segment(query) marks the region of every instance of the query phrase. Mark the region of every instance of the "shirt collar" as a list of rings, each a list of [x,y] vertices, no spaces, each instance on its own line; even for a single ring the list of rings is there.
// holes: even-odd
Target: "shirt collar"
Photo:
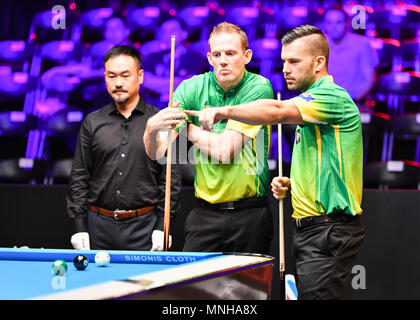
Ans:
[[[330,75],[326,75],[328,76],[323,76],[323,77],[319,79],[310,86],[306,91],[319,87],[327,83],[328,82],[332,82],[333,84],[333,77]]]
[[[246,69],[242,78],[239,82],[238,84],[233,87],[228,89],[226,92],[224,90],[217,81],[215,75],[214,71],[211,72],[211,81],[214,86],[215,86],[216,90],[220,95],[224,95],[227,97],[234,95],[241,87],[245,82],[247,77],[248,77],[248,72]]]
[[[133,113],[137,113],[144,114],[145,107],[145,103],[144,99],[140,96],[138,103],[133,111]],[[113,102],[108,105],[108,113],[109,115],[113,114],[117,114],[119,112],[117,108],[116,107],[114,102]]]

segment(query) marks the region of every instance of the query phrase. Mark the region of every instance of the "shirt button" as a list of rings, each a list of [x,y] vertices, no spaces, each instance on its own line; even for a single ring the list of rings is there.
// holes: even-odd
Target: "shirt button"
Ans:
[[[122,193],[120,192],[122,191],[118,190],[115,192],[119,195]]]
[[[119,176],[122,176],[124,174],[120,171],[118,172]]]
[[[121,155],[122,158],[125,158],[126,155],[123,153]]]

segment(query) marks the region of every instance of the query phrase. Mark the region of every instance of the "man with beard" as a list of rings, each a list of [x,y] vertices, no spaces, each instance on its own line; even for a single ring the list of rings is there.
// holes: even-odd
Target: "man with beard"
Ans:
[[[352,266],[363,242],[364,228],[360,218],[361,213],[363,152],[360,113],[346,90],[334,83],[333,79],[328,73],[329,48],[327,39],[318,28],[308,25],[302,25],[288,32],[282,38],[282,47],[283,72],[289,90],[302,92],[299,96],[285,101],[262,99],[240,105],[211,108],[200,111],[184,110],[187,114],[198,117],[203,129],[211,129],[214,123],[224,119],[231,119],[254,125],[261,124],[291,123],[297,125],[291,165],[291,177],[275,177],[271,184],[273,195],[280,201],[291,191],[295,229],[293,243],[293,251],[296,261],[296,271],[299,299],[343,299],[350,280]]]
[[[68,213],[74,222],[75,232],[71,239],[73,247],[80,250],[98,249],[105,250],[163,250],[163,224],[165,193],[166,166],[150,159],[146,154],[144,145],[139,143],[142,139],[147,120],[160,110],[146,103],[139,93],[140,86],[143,82],[143,71],[141,67],[141,57],[138,51],[128,46],[122,45],[115,47],[108,51],[104,58],[106,88],[113,100],[110,104],[88,115],[82,123],[79,135],[72,169],[67,202]],[[179,208],[178,197],[181,185],[178,167],[173,164],[171,190],[171,216]]]

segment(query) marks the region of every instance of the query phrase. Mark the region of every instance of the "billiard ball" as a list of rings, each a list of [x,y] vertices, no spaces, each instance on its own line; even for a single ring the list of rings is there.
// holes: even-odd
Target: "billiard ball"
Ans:
[[[108,265],[110,261],[110,257],[108,253],[104,251],[101,251],[97,252],[94,259],[95,259],[95,263],[99,266],[103,267]]]
[[[55,260],[52,266],[52,270],[53,274],[60,276],[64,275],[67,270],[67,263],[63,260]]]
[[[79,255],[75,257],[73,261],[74,267],[78,270],[85,270],[88,265],[89,261],[88,260],[85,256],[81,255]]]

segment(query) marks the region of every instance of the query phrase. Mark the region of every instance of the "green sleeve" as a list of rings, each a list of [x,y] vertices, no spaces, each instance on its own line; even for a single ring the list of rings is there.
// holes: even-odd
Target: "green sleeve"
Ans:
[[[332,88],[314,88],[292,99],[291,99],[296,105],[300,111],[305,124],[336,124],[343,118],[344,108],[343,98]]]
[[[174,104],[175,103],[180,102],[180,104],[178,108],[182,111],[183,111],[188,108],[189,102],[188,104],[189,99],[188,90],[185,89],[186,85],[185,86],[185,81],[182,81],[175,91],[173,97]],[[192,121],[190,115],[187,115],[186,120],[176,127],[175,129],[178,133],[184,129],[186,127],[187,123]]]

